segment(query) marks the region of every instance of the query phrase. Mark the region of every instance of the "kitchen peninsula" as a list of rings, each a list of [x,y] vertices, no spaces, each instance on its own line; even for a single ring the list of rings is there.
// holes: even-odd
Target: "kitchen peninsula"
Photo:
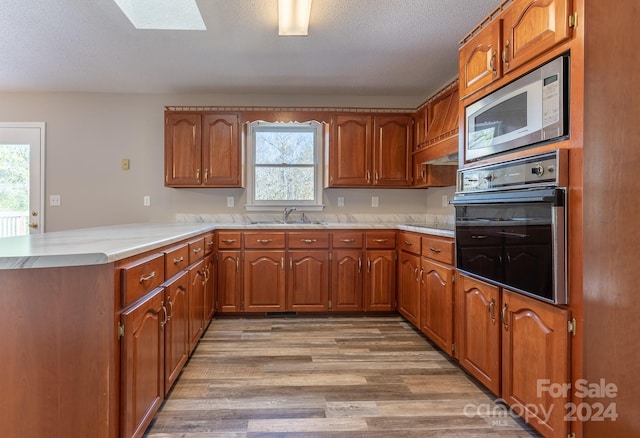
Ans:
[[[166,224],[138,224],[73,230],[2,239],[0,243],[0,282],[5,314],[0,323],[4,335],[0,371],[5,378],[5,396],[0,402],[0,423],[8,436],[81,436],[108,437],[140,435],[149,423],[207,326],[214,312],[216,237],[218,232],[274,232],[299,233],[303,231],[330,234],[351,230],[362,236],[373,231],[393,235],[390,252],[395,253],[396,230],[451,239],[452,230],[426,227],[424,223],[405,225],[389,223],[306,223],[270,224],[193,222]]]

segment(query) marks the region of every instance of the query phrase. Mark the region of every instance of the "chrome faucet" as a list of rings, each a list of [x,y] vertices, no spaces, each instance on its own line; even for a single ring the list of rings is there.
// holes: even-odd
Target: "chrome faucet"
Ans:
[[[283,215],[283,222],[286,223],[287,223],[289,215],[294,211],[296,211],[296,209],[295,207],[291,207],[289,208],[284,208]]]

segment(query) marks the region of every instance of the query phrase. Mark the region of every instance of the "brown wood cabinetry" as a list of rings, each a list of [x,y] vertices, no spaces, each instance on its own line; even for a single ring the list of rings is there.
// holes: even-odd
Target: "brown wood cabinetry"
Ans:
[[[396,242],[395,235],[395,231],[369,231],[365,233],[365,244],[366,248],[365,252],[366,268],[364,276],[364,311],[392,311],[396,309],[396,274],[397,254],[395,250]]]
[[[398,311],[412,324],[416,327],[420,327],[420,256],[404,251],[400,251],[399,258],[398,277],[399,277],[397,293]]]
[[[365,187],[370,186],[387,187],[410,186],[412,170],[410,163],[410,156],[412,149],[412,117],[408,115],[371,116],[367,115],[346,114],[335,116],[332,121],[332,128],[329,147],[329,177],[328,186],[333,187]]]
[[[174,383],[187,360],[190,352],[189,333],[189,314],[188,299],[189,277],[187,271],[182,271],[180,274],[174,277],[165,284],[165,305],[168,313],[167,322],[165,326],[165,365],[164,394],[166,395],[171,387]]]
[[[354,231],[337,231],[332,233],[331,271],[330,310],[337,311],[359,311],[363,310],[363,233]]]
[[[571,0],[515,0],[483,28],[466,40],[459,53],[459,72],[461,97],[465,97],[488,85],[546,51],[571,38],[571,28],[569,16],[572,15]]]
[[[204,307],[205,315],[205,324],[212,319],[215,313],[216,299],[216,287],[217,283],[216,276],[216,254],[211,253],[205,256],[204,260],[205,282]]]
[[[206,274],[204,266],[204,261],[202,259],[188,269],[189,279],[188,299],[189,319],[189,339],[190,351],[193,351],[204,331],[205,307],[204,309],[205,295]]]
[[[460,274],[456,289],[456,356],[463,367],[498,397],[501,393],[500,364],[501,345],[500,304],[500,292],[498,287],[489,284]]]
[[[242,311],[242,275],[241,250],[226,250],[218,252],[217,259],[217,282],[216,286],[217,292],[217,311],[224,313],[232,313]]]
[[[448,354],[453,356],[454,342],[454,270],[454,242],[451,238],[431,236],[422,236],[421,241],[421,250],[420,281],[421,285],[420,294],[420,314],[419,327],[421,331]]]
[[[164,371],[165,358],[164,353],[165,342],[164,327],[167,320],[167,311],[164,305],[164,288],[158,287],[121,313],[121,324],[125,327],[121,351],[121,436],[126,437],[140,437],[153,418],[155,413],[162,403],[165,394]]]
[[[568,436],[568,423],[564,419],[568,412],[566,405],[569,401],[570,390],[563,394],[548,390],[549,385],[569,385],[569,335],[567,329],[569,318],[568,310],[538,301],[514,292],[503,289],[501,308],[502,336],[502,398],[546,436]]]
[[[243,292],[243,310],[249,312],[280,312],[285,310],[285,250],[248,250],[244,251],[243,275],[244,279]]]
[[[240,129],[239,116],[235,114],[226,114],[206,112],[185,112],[165,111],[165,186],[172,187],[242,187],[242,150],[240,140]]]
[[[287,310],[296,311],[324,311],[328,310],[329,298],[329,254],[327,249],[323,250],[296,250],[288,252],[289,264],[289,271],[287,275]]]

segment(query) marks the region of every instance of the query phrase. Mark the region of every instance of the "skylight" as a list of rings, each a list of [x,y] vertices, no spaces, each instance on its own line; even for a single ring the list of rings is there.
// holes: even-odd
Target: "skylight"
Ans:
[[[115,2],[135,27],[139,29],[176,30],[207,30],[195,0],[114,0]]]

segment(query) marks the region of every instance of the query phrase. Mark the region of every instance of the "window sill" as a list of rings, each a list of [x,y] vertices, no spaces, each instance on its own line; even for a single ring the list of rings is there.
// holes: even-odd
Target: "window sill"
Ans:
[[[290,208],[295,207],[297,212],[312,211],[323,211],[324,207],[324,204],[318,205],[306,205],[284,204],[282,205],[245,205],[245,210],[250,211],[271,212],[276,211],[280,212],[285,208]]]

